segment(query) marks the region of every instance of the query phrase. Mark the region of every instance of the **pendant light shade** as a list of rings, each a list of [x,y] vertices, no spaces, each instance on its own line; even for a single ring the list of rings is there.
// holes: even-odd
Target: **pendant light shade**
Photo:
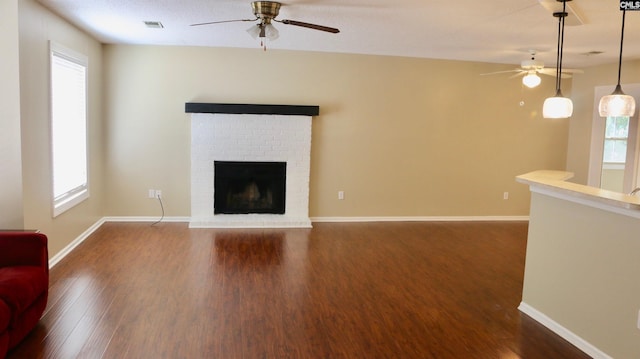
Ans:
[[[573,111],[573,104],[571,99],[564,97],[561,92],[557,92],[556,96],[547,98],[544,102],[543,109],[543,117],[551,119],[558,119],[567,118],[571,116]]]
[[[557,0],[563,2],[563,11],[554,13],[554,17],[559,17],[558,26],[558,48],[557,55],[556,78],[556,92],[555,96],[546,99],[543,105],[543,118],[558,119],[571,117],[573,110],[573,104],[571,99],[564,97],[561,92],[561,84],[562,64],[563,52],[564,30],[565,17],[568,15],[566,11],[566,2],[572,0]]]
[[[616,87],[612,94],[602,97],[599,103],[599,115],[602,117],[610,117],[625,116],[630,117],[635,114],[635,100],[632,96],[624,94],[621,87],[620,82],[623,42],[626,10],[623,9],[621,37],[620,46],[620,50],[618,72],[618,78]]]
[[[623,116],[632,117],[635,113],[635,99],[631,96],[623,93],[620,85],[618,84],[612,94],[602,97],[599,103],[599,115],[602,117],[614,117]]]

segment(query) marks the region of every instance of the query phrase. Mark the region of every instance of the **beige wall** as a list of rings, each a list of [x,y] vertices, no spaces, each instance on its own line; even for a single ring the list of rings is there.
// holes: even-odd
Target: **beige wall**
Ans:
[[[523,301],[549,317],[562,326],[614,358],[640,358],[640,331],[637,327],[640,305],[640,283],[638,279],[640,264],[637,257],[640,252],[640,220],[568,201],[534,193],[532,197],[523,294]]]
[[[600,188],[609,190],[617,192],[623,192],[624,170],[614,169],[602,169],[601,176]]]
[[[571,180],[577,183],[586,184],[588,178],[591,132],[594,110],[597,110],[599,99],[594,100],[596,86],[611,86],[612,92],[617,80],[617,64],[613,64],[586,68],[584,74],[575,76],[573,80],[572,93],[571,97],[574,102],[574,113],[570,121],[570,129],[568,142],[567,165],[567,170],[575,173],[575,177]],[[624,83],[640,83],[640,60],[623,62],[622,75],[622,85],[624,91]]]
[[[53,256],[102,217],[103,178],[103,147],[101,103],[102,87],[102,53],[101,44],[46,10],[33,0],[20,0],[19,4],[20,42],[20,88],[22,137],[22,157],[24,196],[24,220],[26,228],[37,228],[49,236],[49,254]],[[86,54],[89,58],[89,92],[88,115],[89,121],[90,185],[91,197],[80,205],[54,219],[52,217],[51,203],[52,199],[49,122],[49,39],[78,52]]]
[[[0,228],[22,229],[24,224],[22,205],[22,175],[21,161],[20,118],[19,66],[18,43],[18,0],[2,0],[0,4],[0,120]]]
[[[19,1],[20,95],[21,106],[24,226],[41,229],[52,238],[51,253],[57,252],[103,216],[158,216],[158,203],[147,198],[147,188],[162,189],[167,216],[189,216],[189,115],[184,113],[184,102],[272,103],[321,105],[321,113],[313,122],[310,215],[316,217],[493,216],[527,215],[530,194],[514,182],[515,175],[538,169],[564,169],[567,152],[568,121],[545,120],[539,115],[543,99],[553,93],[553,81],[545,81],[539,89],[526,89],[506,76],[478,76],[482,73],[512,68],[504,65],[391,57],[300,52],[174,47],[108,45],[103,46],[31,0]],[[48,122],[48,44],[49,39],[90,56],[90,93],[89,106],[91,199],[56,219],[51,218],[50,164]],[[338,190],[346,191],[344,201],[337,200]],[[502,200],[503,192],[510,192],[510,200]]]
[[[184,113],[184,102],[211,102],[320,105],[320,115],[313,120],[310,215],[314,217],[417,216],[504,216],[528,214],[529,192],[513,180],[515,176],[535,169],[565,169],[569,121],[541,119],[542,100],[554,93],[552,78],[547,77],[539,89],[523,89],[519,81],[503,76],[478,76],[486,72],[508,69],[513,67],[478,63],[404,58],[269,50],[265,53],[260,50],[108,45],[105,49],[106,181],[106,216],[150,216],[159,214],[158,204],[147,196],[147,188],[162,189],[167,216],[189,216],[189,152],[190,130],[189,115]],[[338,190],[345,190],[345,200],[337,200]],[[503,192],[510,192],[510,200],[503,200]]]

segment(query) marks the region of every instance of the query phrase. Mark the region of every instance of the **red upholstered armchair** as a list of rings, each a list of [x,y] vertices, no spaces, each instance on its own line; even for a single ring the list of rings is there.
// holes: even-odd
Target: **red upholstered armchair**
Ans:
[[[4,358],[8,350],[15,346],[33,329],[40,319],[46,307],[47,303],[49,276],[47,238],[44,234],[31,232],[17,232],[0,231],[0,358]]]

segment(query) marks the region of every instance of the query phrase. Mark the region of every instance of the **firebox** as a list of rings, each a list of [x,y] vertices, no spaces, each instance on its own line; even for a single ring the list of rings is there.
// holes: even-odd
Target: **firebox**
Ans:
[[[286,162],[248,162],[226,161],[214,161],[214,214],[247,214],[251,213],[266,214],[285,214],[286,175]]]

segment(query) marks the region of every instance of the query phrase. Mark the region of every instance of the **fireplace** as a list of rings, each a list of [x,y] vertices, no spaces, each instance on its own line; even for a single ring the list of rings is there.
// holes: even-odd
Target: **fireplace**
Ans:
[[[310,164],[312,117],[319,114],[319,106],[186,103],[185,111],[191,114],[191,211],[190,228],[310,228],[309,207]],[[217,167],[224,162],[231,164],[262,164],[244,179],[239,179],[238,174],[226,173]],[[278,163],[280,174],[265,174],[272,163]]]
[[[226,161],[214,161],[214,214],[247,214],[252,213],[285,214],[286,185],[286,162],[258,162]]]

